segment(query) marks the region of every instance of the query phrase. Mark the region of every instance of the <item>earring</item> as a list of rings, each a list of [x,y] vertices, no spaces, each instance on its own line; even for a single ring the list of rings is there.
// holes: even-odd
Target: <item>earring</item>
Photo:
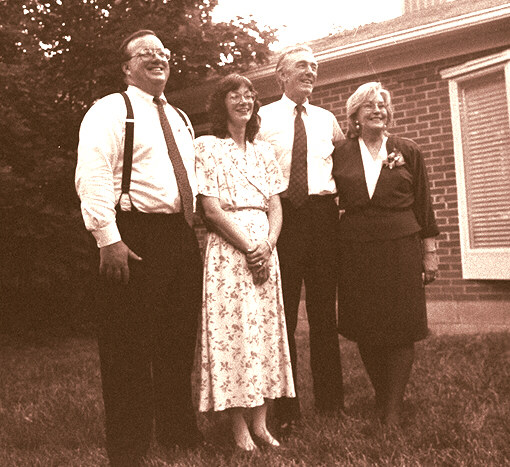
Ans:
[[[355,122],[355,126],[356,130],[360,131],[358,130],[360,130],[360,125],[359,121],[356,120]]]

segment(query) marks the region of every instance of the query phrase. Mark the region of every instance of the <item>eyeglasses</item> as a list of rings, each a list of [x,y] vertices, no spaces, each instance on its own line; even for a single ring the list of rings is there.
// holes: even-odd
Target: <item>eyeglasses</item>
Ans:
[[[247,101],[248,102],[254,102],[256,96],[255,94],[250,92],[250,93],[241,94],[241,93],[234,92],[229,94],[228,95],[229,100],[233,103],[238,103],[242,101],[243,99]]]
[[[141,60],[146,61],[153,60],[151,59],[155,58],[162,60],[166,62],[169,62],[171,55],[170,50],[166,48],[162,49],[156,49],[146,48],[141,50],[136,54],[130,57],[130,59],[137,57],[141,58]]]
[[[381,110],[382,109],[386,109],[386,104],[383,102],[367,102],[369,103],[362,104],[361,107],[364,110],[370,111],[374,111],[377,109]]]

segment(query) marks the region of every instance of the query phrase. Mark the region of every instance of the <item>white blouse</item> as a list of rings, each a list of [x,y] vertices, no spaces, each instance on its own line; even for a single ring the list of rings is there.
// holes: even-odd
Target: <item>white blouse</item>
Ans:
[[[362,138],[359,136],[359,142],[367,188],[370,198],[372,198],[381,170],[383,162],[388,156],[386,146],[387,136],[384,136],[379,152],[376,158],[374,159],[368,148]]]

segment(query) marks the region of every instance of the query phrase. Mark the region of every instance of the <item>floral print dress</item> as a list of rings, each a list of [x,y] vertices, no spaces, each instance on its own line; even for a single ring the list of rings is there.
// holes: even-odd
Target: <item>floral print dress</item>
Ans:
[[[276,248],[270,259],[270,277],[263,285],[255,285],[244,254],[214,232],[209,232],[205,253],[204,282],[202,316],[197,348],[195,371],[195,398],[198,402],[198,410],[204,412],[210,410],[220,411],[232,407],[255,407],[263,404],[265,398],[295,397],[284,313],[279,264]],[[196,139],[196,168],[199,194],[218,198],[222,207],[253,241],[262,241],[267,237],[269,229],[267,214],[269,197],[282,191],[281,172],[270,144],[262,142],[247,143],[246,153],[242,152],[231,138],[223,139],[212,136],[204,136]]]

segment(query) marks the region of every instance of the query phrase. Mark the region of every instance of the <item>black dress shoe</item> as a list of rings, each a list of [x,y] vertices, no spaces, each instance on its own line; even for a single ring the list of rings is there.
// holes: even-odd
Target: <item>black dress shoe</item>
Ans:
[[[179,447],[185,449],[191,449],[196,448],[205,442],[202,433],[198,430],[191,432],[183,432],[178,435],[168,436],[164,438],[158,438],[158,443],[165,448],[170,450]]]
[[[277,432],[280,438],[285,440],[295,435],[295,434],[297,430],[297,421],[293,420],[282,422],[280,424],[277,428]]]
[[[340,416],[345,413],[344,412],[344,406],[342,405],[325,405],[321,406],[316,406],[316,412],[320,415],[330,417]]]
[[[123,454],[125,455],[114,456],[110,456],[109,461],[111,467],[140,467],[142,464],[143,455],[137,455]]]

